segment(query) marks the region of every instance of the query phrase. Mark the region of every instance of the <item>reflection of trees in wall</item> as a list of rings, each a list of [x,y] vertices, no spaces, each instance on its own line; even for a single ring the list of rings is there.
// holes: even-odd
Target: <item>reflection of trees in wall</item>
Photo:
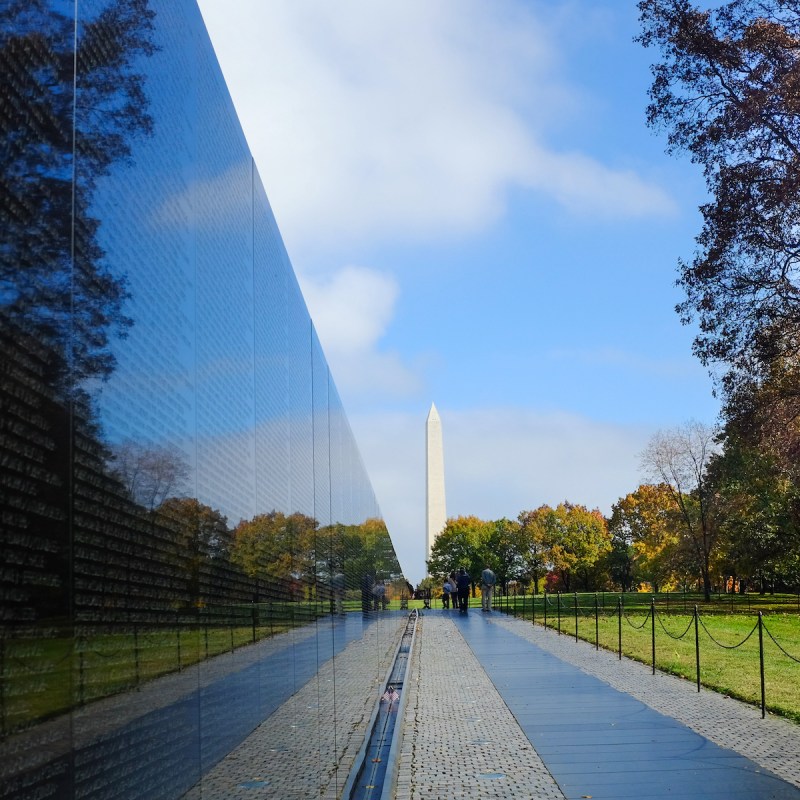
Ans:
[[[98,182],[133,158],[135,140],[152,129],[144,78],[138,69],[153,52],[153,15],[147,0],[111,0],[79,5],[80,21],[75,26],[75,4],[66,0],[10,0],[0,6],[0,67],[4,76],[0,131],[5,155],[0,166],[0,445],[3,516],[0,539],[3,556],[2,609],[13,622],[71,619],[89,622],[161,621],[177,611],[217,602],[249,603],[274,585],[257,571],[250,577],[232,557],[232,534],[222,513],[186,495],[188,469],[179,453],[153,442],[127,441],[108,446],[96,412],[94,391],[101,381],[114,378],[115,363],[111,343],[135,323],[123,313],[128,294],[125,278],[99,246],[102,222],[93,209]],[[354,586],[363,567],[372,574],[400,572],[383,523],[367,545],[367,534],[328,543],[308,516],[289,515],[284,549],[270,569],[284,597],[313,600],[328,562],[339,562]],[[87,18],[86,7],[103,8]]]
[[[250,577],[259,581],[259,598],[285,600],[314,599],[327,601],[336,576],[346,590],[357,590],[365,576],[377,580],[391,581],[401,573],[385,523],[379,519],[369,519],[358,525],[336,524],[319,528],[316,520],[298,512],[288,515],[274,510],[239,523],[233,531],[231,560]]]
[[[170,497],[181,493],[189,477],[189,468],[183,456],[174,448],[162,446],[147,446],[137,442],[127,440],[112,447],[112,470],[124,487],[128,498],[152,511]]]
[[[96,238],[101,222],[90,214],[95,185],[113,164],[129,158],[131,137],[150,128],[143,78],[133,67],[134,58],[154,51],[150,39],[152,14],[146,0],[115,0],[96,17],[79,25],[77,55],[73,50],[73,18],[57,12],[44,0],[15,0],[0,13],[0,64],[6,79],[0,130],[6,153],[0,183],[3,240],[2,249],[3,322],[35,338],[52,355],[50,383],[63,391],[68,383],[78,387],[86,378],[109,375],[115,365],[108,346],[110,332],[123,330],[131,322],[122,316],[125,282],[108,267]]]
[[[88,542],[96,540],[100,521],[85,513],[110,488],[102,472],[104,459],[85,381],[109,376],[114,366],[108,338],[129,325],[122,312],[126,284],[106,263],[96,237],[101,223],[89,212],[96,182],[112,165],[129,157],[131,137],[150,128],[142,77],[133,67],[134,58],[151,53],[151,17],[146,0],[117,0],[79,27],[77,54],[71,6],[33,0],[13,0],[0,11],[0,67],[5,78],[0,130],[4,149],[0,186],[0,336],[4,367],[0,376],[0,421],[3,437],[3,491],[6,508],[2,546],[6,564],[13,564],[4,587],[4,607],[16,618],[62,615],[69,607],[70,528],[85,530]],[[72,508],[69,493],[84,499]]]

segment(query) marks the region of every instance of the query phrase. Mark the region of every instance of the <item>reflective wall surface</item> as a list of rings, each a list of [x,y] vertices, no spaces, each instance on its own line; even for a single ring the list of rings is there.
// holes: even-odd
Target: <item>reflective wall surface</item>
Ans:
[[[339,704],[357,690],[366,704],[383,677],[406,618],[399,608],[408,592],[349,426],[194,0],[3,0],[0,4],[0,124],[2,146],[0,200],[0,558],[0,798],[201,797],[211,769],[262,723],[273,721],[266,741],[284,773],[280,797],[314,797],[341,789],[354,745],[352,719]],[[302,705],[297,699],[310,691],[320,702]],[[386,585],[386,602],[378,601],[374,585]]]

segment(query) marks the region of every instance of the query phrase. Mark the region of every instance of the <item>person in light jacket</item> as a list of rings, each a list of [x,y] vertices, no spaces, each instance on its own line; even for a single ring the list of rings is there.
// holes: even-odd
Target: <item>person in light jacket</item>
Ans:
[[[488,565],[483,570],[481,576],[482,611],[491,613],[492,609],[493,596],[496,583],[496,578],[495,574]]]

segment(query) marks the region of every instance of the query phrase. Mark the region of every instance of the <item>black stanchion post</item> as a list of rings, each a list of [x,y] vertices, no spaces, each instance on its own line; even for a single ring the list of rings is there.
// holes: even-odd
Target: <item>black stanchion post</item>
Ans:
[[[138,690],[140,683],[140,665],[139,650],[138,627],[135,623],[134,626],[134,656],[135,678],[135,684]]]
[[[575,637],[576,643],[578,640],[578,598],[577,591],[574,595],[574,604],[575,626]]]
[[[655,598],[652,598],[651,603],[651,634],[652,656],[652,674],[655,675],[656,667],[656,650],[655,627],[655,617],[656,613],[655,602]]]
[[[234,628],[232,622],[229,626],[230,634],[230,652],[233,653],[234,651]]]
[[[622,620],[623,608],[622,597],[620,597],[618,601],[618,659],[621,660],[622,658]]]
[[[599,648],[599,630],[598,607],[598,597],[596,592],[595,594],[594,600],[595,612],[595,618],[596,650],[600,649]]]
[[[256,615],[257,611],[255,602],[252,606],[252,642],[254,643],[256,642],[256,638],[257,620]]]
[[[80,637],[76,639],[79,651],[79,705],[84,706],[84,687],[85,675],[84,652],[83,644]]]
[[[181,649],[180,628],[178,622],[178,626],[176,629],[177,655],[177,662],[178,672],[182,671],[181,654]]]
[[[760,667],[761,699],[761,713],[762,719],[765,718],[765,687],[764,664],[763,637],[763,621],[762,612],[758,611],[758,618],[759,647]]]
[[[561,594],[560,590],[557,594],[557,626],[558,634],[561,635]]]
[[[547,628],[547,592],[545,589],[544,596],[544,627]]]
[[[5,694],[5,634],[0,637],[0,735],[6,736],[6,717]]]
[[[697,604],[694,607],[694,618],[695,640],[696,662],[696,671],[697,691],[700,692],[701,681],[700,676],[700,659],[699,636],[699,614]]]

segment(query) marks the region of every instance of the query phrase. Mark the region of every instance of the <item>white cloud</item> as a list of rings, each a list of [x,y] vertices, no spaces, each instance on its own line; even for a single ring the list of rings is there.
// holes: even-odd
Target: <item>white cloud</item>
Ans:
[[[362,351],[374,346],[385,330],[392,315],[398,292],[397,282],[390,276],[364,267],[347,266],[330,278],[318,282],[307,276],[302,276],[300,280],[303,293],[311,310],[316,327],[327,353]]]
[[[579,96],[558,76],[559,62],[552,31],[523,4],[458,0],[385,2],[308,0],[200,2],[242,122],[290,250],[385,237],[404,240],[467,231],[486,226],[503,213],[507,190],[520,185],[543,193],[574,213],[624,217],[669,213],[674,205],[661,189],[631,171],[615,169],[583,153],[560,152],[546,144],[545,133],[552,119],[575,112]]]
[[[316,279],[306,276],[300,276],[301,287],[323,348],[341,394],[364,397],[379,395],[394,396],[411,394],[419,388],[419,380],[412,369],[403,363],[396,353],[380,351],[379,343],[392,318],[399,289],[396,281],[389,275],[365,267],[347,266],[331,277]]]
[[[554,505],[566,499],[609,513],[612,504],[640,484],[639,455],[653,431],[643,426],[614,425],[574,415],[516,408],[489,408],[461,411],[438,408],[442,419],[448,517],[473,514],[485,519],[514,518],[520,511],[546,504]],[[351,416],[351,423],[406,576],[415,582],[424,577],[425,494],[424,427],[427,409],[421,407],[418,414],[396,413]]]
[[[621,217],[638,218],[674,214],[677,208],[675,202],[659,187],[645,181],[631,170],[617,170],[606,166],[580,153],[561,153],[542,151],[532,153],[527,180],[528,184],[552,195],[563,207],[575,213],[593,215],[606,218]]]

